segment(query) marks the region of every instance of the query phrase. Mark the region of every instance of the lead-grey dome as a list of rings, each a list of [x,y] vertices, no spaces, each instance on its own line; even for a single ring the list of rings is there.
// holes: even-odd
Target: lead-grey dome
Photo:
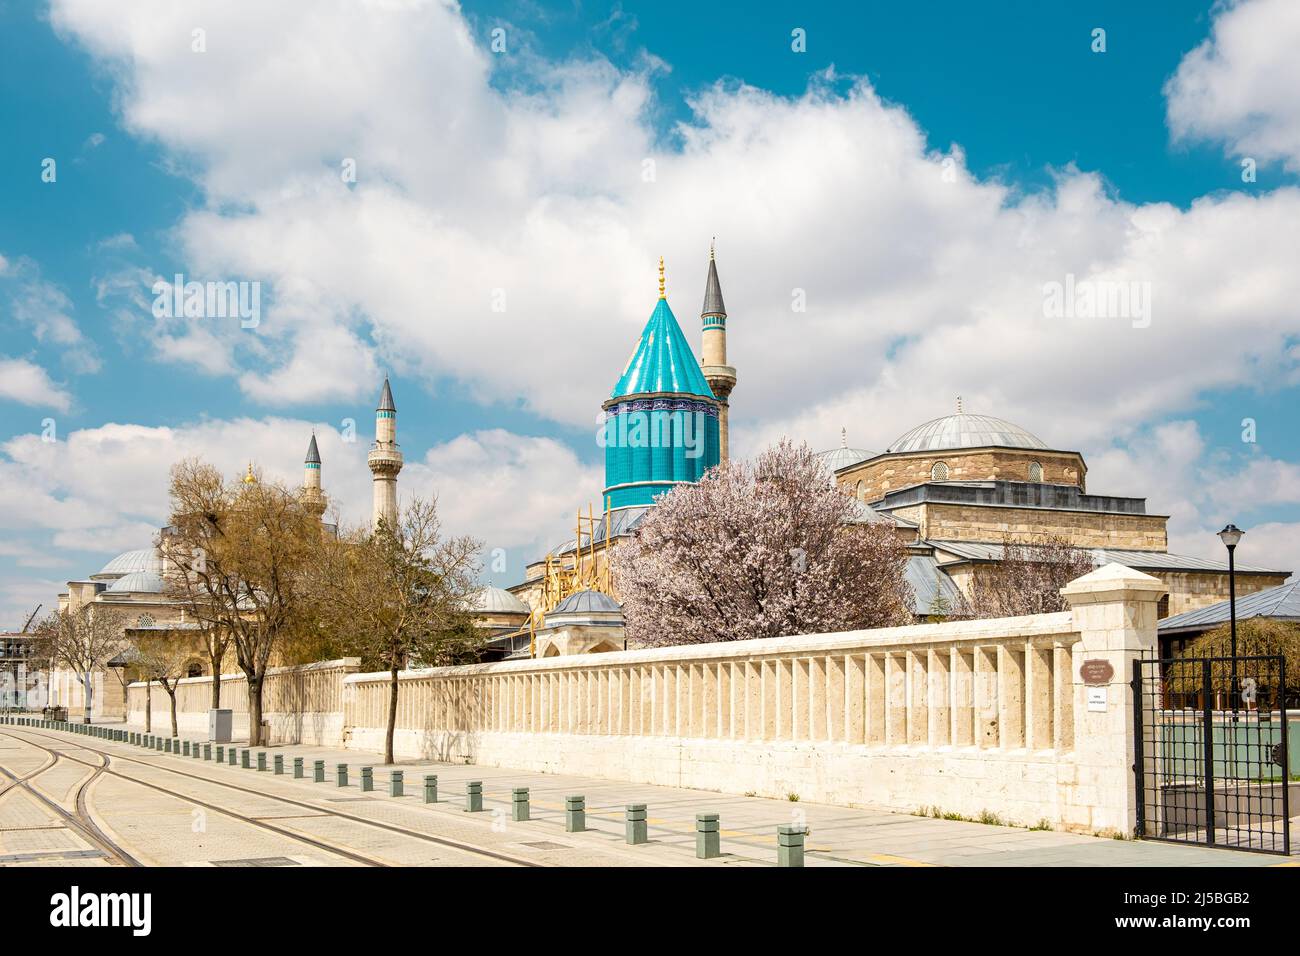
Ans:
[[[120,578],[135,571],[145,571],[159,573],[162,569],[162,562],[154,548],[145,548],[125,552],[112,559],[96,574],[91,577],[95,579],[108,578]]]
[[[518,613],[529,614],[529,607],[523,601],[513,594],[499,587],[489,585],[482,587],[472,600],[472,609],[477,612],[484,613]]]
[[[900,436],[886,451],[891,454],[995,446],[1032,449],[1044,449],[1049,448],[1041,439],[1015,424],[990,416],[960,412],[921,424]]]
[[[874,453],[864,449],[844,447],[838,447],[833,449],[816,453],[814,457],[826,466],[832,473],[841,469],[860,462],[872,457]]]
[[[107,591],[117,593],[150,593],[161,594],[165,587],[163,579],[157,572],[150,570],[134,571],[119,578],[108,587]]]
[[[616,601],[604,593],[592,590],[580,590],[568,596],[553,609],[549,614],[579,614],[621,612],[621,605]]]

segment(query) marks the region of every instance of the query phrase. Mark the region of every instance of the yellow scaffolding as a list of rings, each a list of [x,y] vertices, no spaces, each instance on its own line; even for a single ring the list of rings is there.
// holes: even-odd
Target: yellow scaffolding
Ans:
[[[536,657],[536,633],[544,624],[544,617],[570,595],[580,590],[593,590],[612,595],[610,571],[608,560],[611,534],[611,514],[607,502],[603,515],[596,515],[589,503],[585,517],[580,508],[576,514],[574,546],[570,552],[546,555],[540,600],[533,610],[526,625],[520,628],[519,634],[526,630],[529,635],[529,657]],[[598,521],[604,523],[604,534],[598,543],[597,536]]]

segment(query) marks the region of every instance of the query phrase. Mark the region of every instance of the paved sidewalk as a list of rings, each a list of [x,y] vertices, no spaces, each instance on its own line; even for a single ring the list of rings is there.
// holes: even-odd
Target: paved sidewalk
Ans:
[[[566,775],[546,774],[502,768],[405,760],[395,765],[405,773],[406,795],[400,802],[454,816],[456,822],[482,819],[497,846],[530,846],[540,841],[557,843],[554,863],[580,863],[577,854],[567,861],[559,850],[587,847],[598,856],[617,854],[617,865],[719,865],[775,865],[777,827],[786,823],[810,827],[806,857],[808,866],[1247,866],[1298,865],[1295,858],[1153,842],[1113,840],[1082,835],[930,818],[876,809],[837,807]],[[378,755],[318,747],[283,745],[265,749],[285,757],[286,776],[280,777],[163,754],[152,755],[160,764],[183,763],[189,772],[208,767],[246,785],[250,779],[352,809],[366,803],[399,802],[387,796],[389,770]],[[711,861],[695,860],[695,813],[720,813],[722,859]],[[624,807],[631,802],[648,805],[650,843],[639,848],[624,845]],[[586,796],[588,832],[564,833],[564,797],[576,794]],[[511,822],[511,789],[529,787],[532,819],[527,823]],[[461,812],[467,782],[482,781],[484,814]],[[441,804],[428,808],[419,803],[423,775],[437,774]],[[335,783],[335,766],[349,764],[347,796],[341,798]],[[294,781],[288,774],[295,756],[304,757],[308,779]],[[360,768],[373,766],[374,792],[361,795]],[[311,783],[311,763],[323,759],[328,772],[325,784]],[[600,860],[587,858],[586,865],[601,865]]]

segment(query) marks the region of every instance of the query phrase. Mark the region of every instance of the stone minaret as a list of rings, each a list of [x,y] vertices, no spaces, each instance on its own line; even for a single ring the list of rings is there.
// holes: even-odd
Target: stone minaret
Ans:
[[[726,312],[717,272],[713,247],[711,243],[709,266],[703,307],[701,315],[703,325],[702,370],[719,404],[719,441],[720,461],[725,462],[729,456],[729,396],[737,381],[736,370],[727,364],[726,337]]]
[[[322,515],[326,508],[326,501],[322,491],[321,472],[321,461],[315,436],[313,431],[307,451],[304,463],[303,499],[308,509],[318,517]]]
[[[372,473],[373,493],[373,524],[377,528],[382,520],[391,526],[396,524],[398,515],[397,492],[397,476],[403,466],[403,456],[397,445],[395,425],[396,410],[389,383],[386,376],[376,414],[376,430],[375,441],[368,455],[368,465]]]

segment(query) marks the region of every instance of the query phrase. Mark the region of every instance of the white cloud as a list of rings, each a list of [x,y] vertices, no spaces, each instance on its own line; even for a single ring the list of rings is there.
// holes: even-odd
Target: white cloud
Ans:
[[[1224,4],[1213,22],[1212,36],[1185,57],[1166,87],[1169,123],[1175,138],[1222,140],[1230,154],[1262,161],[1280,160],[1292,171],[1300,171],[1300,82],[1300,58],[1295,54],[1300,41],[1300,6],[1291,0],[1251,0]]]
[[[54,383],[43,368],[25,359],[11,358],[0,355],[0,398],[13,400],[29,406],[44,407],[63,412],[69,411],[73,399],[68,391]]]
[[[21,257],[15,260],[0,257],[0,287],[5,291],[9,315],[20,324],[29,328],[37,342],[55,347],[66,365],[75,373],[92,373],[98,371],[102,364],[94,344],[85,338],[72,316],[73,304],[64,291],[54,284],[42,278],[38,265],[31,258]]]

